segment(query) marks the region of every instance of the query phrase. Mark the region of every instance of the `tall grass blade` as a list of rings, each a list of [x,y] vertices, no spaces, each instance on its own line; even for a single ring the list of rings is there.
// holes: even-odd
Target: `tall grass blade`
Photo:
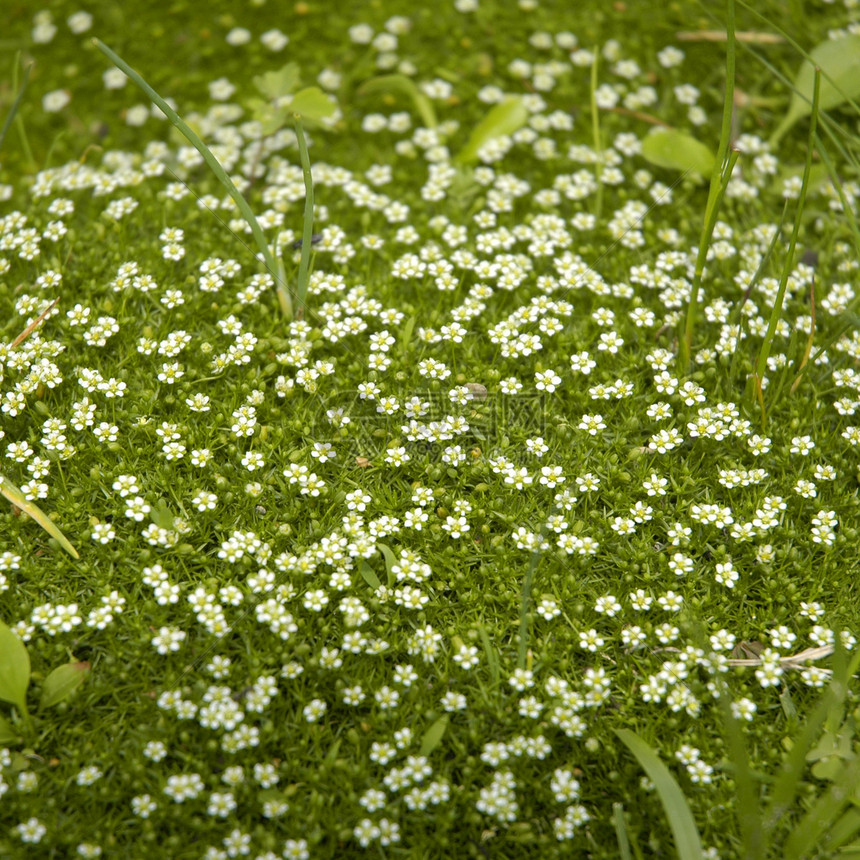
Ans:
[[[251,229],[252,234],[270,273],[275,280],[279,291],[284,289],[279,270],[266,238],[251,208],[228,174],[199,136],[190,127],[144,79],[110,48],[98,39],[93,39],[94,45],[133,81],[167,117],[172,124],[176,127],[197,150],[215,175],[225,187]],[[292,309],[288,294],[278,293],[282,308],[287,307],[291,313]]]
[[[35,521],[69,553],[74,559],[79,559],[79,555],[73,546],[61,531],[45,513],[36,505],[25,497],[22,491],[0,474],[0,492],[5,498]]]
[[[778,288],[754,372],[753,379],[755,394],[761,408],[762,428],[766,426],[766,412],[764,403],[762,385],[767,366],[767,361],[776,333],[777,324],[781,315],[786,288],[794,262],[794,254],[799,233],[808,189],[817,122],[820,87],[820,71],[816,69],[811,121],[806,160],[796,214],[788,250]]]
[[[24,72],[23,81],[8,114],[0,131],[0,149],[1,149],[8,131],[17,114],[19,108],[24,96],[28,85],[30,72],[33,64],[32,63],[25,67]],[[15,75],[17,78],[17,70],[20,60],[20,51],[15,58]]]
[[[310,257],[312,242],[314,210],[314,193],[311,166],[305,137],[300,116],[297,112],[294,116],[294,121],[306,193],[300,263],[298,277],[296,319],[302,319],[306,295],[308,290]]]
[[[709,244],[716,222],[719,206],[738,157],[737,152],[729,156],[734,98],[736,53],[734,0],[727,0],[727,14],[726,83],[719,146],[712,173],[705,215],[682,338],[679,345],[680,367],[682,373],[686,373],[689,368],[699,295]]]
[[[703,855],[701,839],[689,805],[679,785],[657,754],[645,741],[632,731],[625,729],[619,729],[614,732],[634,755],[643,769],[654,784],[670,824],[679,860],[701,860]]]

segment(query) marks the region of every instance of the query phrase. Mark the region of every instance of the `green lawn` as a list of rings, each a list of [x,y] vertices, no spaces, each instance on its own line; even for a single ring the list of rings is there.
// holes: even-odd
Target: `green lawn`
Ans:
[[[857,857],[860,827],[853,653],[860,629],[858,524],[860,187],[860,6],[855,2],[738,4],[734,52],[724,4],[445,0],[441,4],[262,2],[49,5],[6,0],[0,47],[0,123],[10,119],[0,150],[0,669],[0,858],[227,858]],[[254,211],[258,235],[199,153],[93,43],[94,36],[130,63],[202,139]],[[299,106],[308,143],[316,211],[305,221],[306,184],[292,114]],[[823,77],[801,71],[803,52],[813,51]],[[302,302],[302,253],[311,273]]]

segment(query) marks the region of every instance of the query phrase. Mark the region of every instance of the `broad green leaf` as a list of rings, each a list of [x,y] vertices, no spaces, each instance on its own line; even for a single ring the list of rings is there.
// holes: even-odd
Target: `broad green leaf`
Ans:
[[[368,562],[364,558],[358,563],[359,571],[362,577],[374,590],[379,588],[381,584],[379,579]]]
[[[332,98],[324,93],[319,87],[313,86],[304,89],[295,94],[288,108],[291,113],[299,113],[305,123],[309,121],[316,122],[333,115],[336,109],[336,105]]]
[[[175,516],[168,506],[164,499],[159,499],[152,508],[150,514],[150,518],[155,525],[166,530],[171,530],[173,527]]]
[[[357,92],[362,96],[376,93],[391,94],[401,93],[411,99],[425,126],[432,129],[436,128],[438,124],[434,110],[430,101],[418,88],[412,79],[402,74],[389,74],[370,79],[360,86]]]
[[[705,144],[691,136],[676,129],[658,129],[647,136],[642,143],[642,156],[656,166],[679,171],[691,171],[703,177],[710,177],[714,166],[715,156]]]
[[[83,661],[64,664],[54,669],[45,679],[42,685],[40,704],[41,709],[53,707],[68,698],[84,681],[90,669],[90,663]]]
[[[420,755],[427,757],[437,748],[443,737],[447,729],[449,721],[449,714],[444,714],[433,723],[425,732],[422,738],[420,749]]]
[[[26,700],[26,693],[30,678],[30,661],[28,652],[24,644],[5,623],[0,622],[0,700],[13,704],[25,715],[27,715]]]
[[[300,72],[298,64],[291,62],[284,65],[281,69],[267,72],[252,79],[254,85],[263,96],[270,100],[292,93],[300,83]]]
[[[643,769],[654,784],[670,824],[679,860],[701,860],[703,853],[700,836],[688,802],[679,785],[657,754],[645,741],[632,731],[625,729],[615,730],[616,734],[634,755]]]
[[[21,738],[20,734],[16,730],[13,724],[5,718],[0,715],[0,746],[10,745],[18,742]]]
[[[3,496],[35,521],[69,553],[73,558],[78,559],[79,555],[72,545],[50,518],[36,505],[25,497],[23,492],[2,475],[0,475],[0,492]]]
[[[520,96],[511,96],[494,106],[474,128],[466,145],[457,156],[455,160],[461,163],[469,163],[475,161],[481,148],[491,140],[504,135],[510,135],[526,124],[528,117],[528,112]]]
[[[809,54],[809,59],[804,60],[793,83],[793,92],[787,113],[771,138],[771,145],[775,146],[788,130],[799,120],[811,113],[816,66],[821,70],[819,98],[819,110],[828,110],[860,96],[860,35],[853,35],[820,43]]]

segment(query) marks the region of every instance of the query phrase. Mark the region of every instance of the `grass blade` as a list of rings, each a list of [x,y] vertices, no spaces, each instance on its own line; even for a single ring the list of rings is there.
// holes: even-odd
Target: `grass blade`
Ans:
[[[632,860],[632,857],[626,821],[624,814],[623,804],[619,803],[613,803],[613,823],[618,842],[619,856],[622,860]]]
[[[684,328],[679,344],[680,370],[684,373],[688,371],[692,348],[692,340],[702,279],[710,240],[715,226],[720,203],[738,157],[736,152],[729,155],[734,99],[736,51],[735,32],[735,13],[734,0],[727,0],[727,15],[726,82],[720,140],[712,174],[705,214]]]
[[[811,120],[807,154],[795,220],[777,292],[752,379],[756,397],[760,405],[763,430],[766,424],[766,415],[762,387],[763,379],[767,366],[767,360],[776,332],[777,325],[780,318],[786,289],[793,265],[795,248],[800,230],[808,187],[814,147],[818,112],[820,85],[820,71],[816,68]]]
[[[79,554],[57,526],[53,522],[39,507],[25,497],[23,492],[2,475],[0,475],[0,493],[14,505],[34,520],[74,558],[79,559]]]
[[[657,754],[645,741],[632,731],[625,729],[619,729],[614,732],[634,755],[639,763],[653,783],[660,798],[671,828],[679,860],[701,860],[703,852],[699,833],[689,805],[679,785]]]
[[[309,280],[310,255],[312,243],[314,208],[314,193],[312,175],[308,152],[300,115],[297,112],[294,116],[294,121],[306,193],[300,263],[298,277],[296,319],[302,319]]]
[[[0,132],[0,149],[1,149],[9,128],[14,120],[27,88],[30,73],[33,64],[32,63],[25,67],[23,79],[21,86],[12,105]],[[15,60],[15,66],[16,72],[20,59],[20,51]]]
[[[286,302],[280,294],[285,288],[273,255],[261,228],[251,208],[226,171],[203,141],[147,82],[119,56],[100,40],[94,38],[93,43],[104,54],[138,86],[197,150],[218,179],[225,187],[249,226],[267,267],[276,282],[282,307],[292,310],[288,294],[284,293]]]

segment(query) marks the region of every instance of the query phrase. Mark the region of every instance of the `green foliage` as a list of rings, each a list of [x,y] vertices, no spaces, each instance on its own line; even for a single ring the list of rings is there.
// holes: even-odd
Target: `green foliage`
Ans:
[[[27,89],[30,75],[32,68],[32,64],[25,66],[23,79],[12,104],[0,130],[0,149],[2,149],[8,131],[17,115]],[[13,80],[17,81],[17,73],[20,62],[20,52],[15,58],[13,70]]]
[[[5,623],[0,622],[0,700],[7,702],[15,706],[26,719],[28,715],[26,700],[26,695],[30,680],[30,664],[29,655],[24,644],[11,630]]]
[[[25,645],[6,624],[0,621],[0,701],[7,702],[16,708],[27,723],[31,720],[25,699],[31,678],[31,667],[29,654]],[[57,667],[51,671],[41,684],[39,708],[43,711],[68,700],[83,683],[90,669],[89,662],[73,661]],[[15,725],[4,717],[0,717],[0,743],[14,743],[20,739],[20,734]]]
[[[679,860],[695,860],[702,857],[702,848],[701,839],[689,805],[679,785],[653,749],[635,733],[627,729],[616,729],[615,733],[634,755],[654,785],[670,825]]]
[[[412,79],[402,74],[391,74],[376,77],[365,81],[357,90],[358,96],[365,96],[379,94],[385,96],[404,95],[411,100],[425,127],[435,129],[438,123],[435,111],[429,98],[420,91]]]
[[[513,134],[517,130],[525,125],[528,119],[528,112],[520,97],[508,97],[498,104],[492,107],[483,118],[471,131],[469,139],[464,147],[458,154],[455,160],[463,165],[475,162],[481,149],[490,141],[500,136]]]
[[[78,560],[79,556],[74,547],[52,520],[31,500],[26,498],[23,492],[4,476],[0,474],[0,493],[9,501],[32,519],[53,538],[74,558]]]
[[[254,118],[262,124],[264,134],[272,134],[291,124],[298,113],[303,123],[306,127],[315,127],[335,113],[336,105],[332,98],[315,86],[298,89],[300,82],[300,73],[298,64],[290,62],[278,70],[270,71],[253,78],[253,83],[263,98],[249,98],[248,105]]]
[[[843,649],[837,648],[831,683],[817,704],[802,722],[794,737],[784,743],[789,752],[778,772],[763,779],[770,785],[767,807],[760,810],[754,796],[761,789],[754,785],[740,728],[723,698],[724,729],[729,741],[731,770],[738,785],[738,800],[734,810],[744,842],[739,856],[746,860],[763,860],[776,856],[799,860],[816,852],[830,854],[841,849],[846,855],[860,847],[860,842],[850,843],[860,831],[860,743],[856,722],[860,712],[843,719],[849,684],[860,665],[860,652],[847,661]],[[634,755],[653,783],[672,830],[679,858],[701,857],[701,842],[688,799],[655,750],[633,731],[622,729],[615,732]],[[805,795],[803,814],[792,814],[792,803],[799,792]],[[629,838],[626,828],[616,823],[616,831],[622,851]],[[830,783],[824,789],[804,775],[810,763],[809,774],[816,781]]]
[[[713,170],[715,158],[708,146],[690,135],[675,129],[657,129],[645,137],[642,144],[642,154],[648,161],[657,166],[677,171],[690,172],[702,177],[709,177]]]
[[[788,109],[782,121],[771,137],[771,146],[775,147],[796,122],[813,113],[813,98],[816,85],[816,70],[820,71],[821,81],[817,108],[822,111],[830,110],[860,96],[860,35],[848,35],[841,38],[827,40],[820,43],[810,51],[798,70],[792,86],[792,95]]]
[[[54,669],[45,679],[42,684],[41,695],[39,707],[43,709],[54,707],[67,699],[82,685],[90,669],[90,664],[84,660],[61,665]]]

